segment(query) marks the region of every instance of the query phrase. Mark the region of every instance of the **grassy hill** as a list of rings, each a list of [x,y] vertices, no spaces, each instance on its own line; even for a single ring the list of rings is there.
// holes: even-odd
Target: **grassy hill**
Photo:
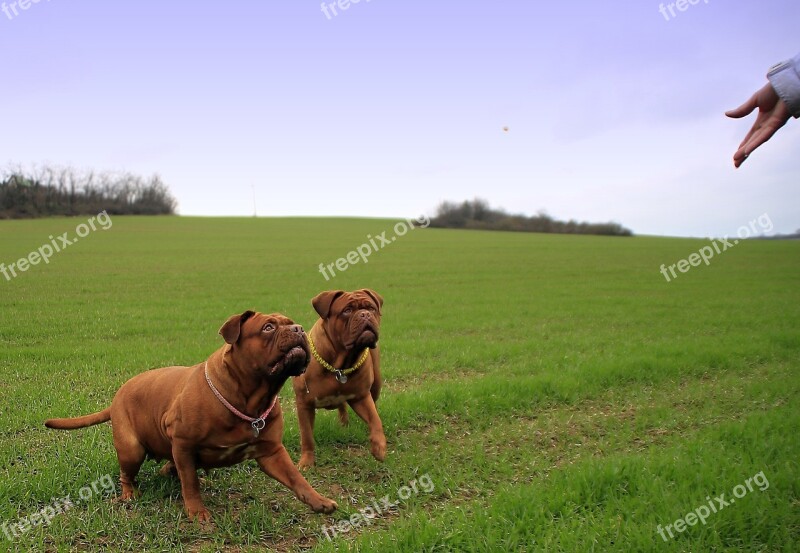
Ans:
[[[12,540],[0,532],[0,550],[39,551],[264,551],[558,551],[787,551],[800,549],[800,408],[800,241],[746,241],[668,282],[658,270],[698,251],[708,241],[643,237],[619,238],[426,229],[418,228],[399,236],[389,220],[117,217],[106,231],[98,227],[52,257],[8,279],[0,275],[0,525],[17,521],[70,494],[75,506]],[[107,425],[66,433],[44,429],[44,418],[85,414],[105,407],[124,380],[151,367],[199,363],[222,344],[217,330],[229,315],[248,309],[282,312],[310,329],[316,317],[309,300],[322,289],[374,287],[386,298],[381,339],[385,388],[378,406],[390,445],[387,461],[380,465],[370,456],[365,426],[352,415],[350,428],[339,428],[334,411],[317,415],[317,467],[306,475],[320,492],[337,500],[341,509],[329,517],[314,514],[251,463],[211,472],[203,481],[203,497],[215,520],[209,529],[190,523],[182,512],[179,483],[157,476],[158,464],[147,462],[140,476],[142,497],[133,504],[112,503],[104,492],[79,501],[79,490],[107,474],[117,482],[119,470]],[[72,239],[85,218],[0,222],[0,262],[7,266],[66,233]],[[286,419],[284,441],[293,459],[299,458],[299,438],[291,387],[280,393]],[[341,272],[335,262],[385,232],[383,247]],[[346,533],[342,521],[384,498],[395,505]],[[686,515],[715,507],[702,523]],[[337,276],[322,276],[319,265],[334,267]],[[431,486],[403,487],[423,478]],[[332,542],[323,532],[339,524]]]

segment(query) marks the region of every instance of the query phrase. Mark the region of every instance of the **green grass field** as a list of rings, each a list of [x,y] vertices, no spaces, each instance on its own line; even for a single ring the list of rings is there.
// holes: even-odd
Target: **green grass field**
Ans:
[[[17,537],[0,534],[0,550],[21,551],[518,551],[800,551],[800,241],[747,241],[668,283],[658,270],[697,251],[707,241],[641,237],[615,238],[416,229],[327,282],[317,270],[385,230],[391,237],[394,221],[333,219],[116,218],[111,229],[95,232],[9,281],[0,275],[0,345],[0,525],[19,522],[69,494],[75,506]],[[113,502],[119,472],[108,425],[65,433],[44,429],[45,418],[83,414],[104,408],[125,379],[152,367],[199,363],[223,343],[216,331],[229,315],[248,309],[282,312],[309,329],[316,317],[309,300],[324,289],[373,287],[385,297],[381,339],[384,392],[378,405],[389,443],[389,458],[381,465],[370,456],[365,425],[352,415],[350,428],[339,428],[334,411],[317,414],[317,465],[306,477],[320,492],[337,500],[341,509],[330,516],[315,515],[252,462],[211,472],[203,481],[203,498],[215,519],[207,528],[188,521],[183,513],[178,482],[157,476],[158,464],[146,462],[140,476],[142,497],[130,505]],[[87,218],[0,222],[0,262],[9,265]],[[284,442],[295,462],[299,456],[299,436],[290,385],[280,395],[286,418]],[[342,521],[386,497],[396,505],[346,533]],[[115,488],[77,501],[81,489],[107,474],[114,478]],[[717,510],[693,525],[674,524],[711,501]],[[403,486],[423,478],[432,485],[415,491]],[[340,528],[332,541],[324,537],[323,526]],[[713,500],[724,493],[725,507]]]

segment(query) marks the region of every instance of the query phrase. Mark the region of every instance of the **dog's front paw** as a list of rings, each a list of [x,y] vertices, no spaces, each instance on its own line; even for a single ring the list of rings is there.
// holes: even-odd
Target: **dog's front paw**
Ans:
[[[139,497],[142,493],[137,489],[123,484],[121,494],[117,497],[112,500],[114,502],[127,502],[132,501]]]
[[[196,521],[201,523],[205,523],[210,522],[211,518],[211,514],[205,507],[202,503],[200,504],[188,504],[185,506],[185,510],[190,520]]]
[[[315,455],[312,453],[302,453],[300,459],[298,463],[298,467],[302,472],[314,466],[315,464]]]
[[[319,495],[318,497],[308,502],[309,505],[315,513],[329,514],[333,512],[338,508],[338,504],[334,501],[328,498]]]
[[[386,456],[387,446],[385,438],[375,440],[371,442],[371,452],[374,458],[382,463],[384,461]]]

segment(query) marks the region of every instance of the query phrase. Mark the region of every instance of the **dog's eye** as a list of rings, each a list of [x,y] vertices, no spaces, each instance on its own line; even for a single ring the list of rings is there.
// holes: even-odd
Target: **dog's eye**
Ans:
[[[352,313],[352,309],[349,307],[342,312],[343,315],[348,316]]]
[[[275,330],[275,326],[271,323],[266,323],[262,329],[263,332],[271,332]]]
[[[375,312],[376,310],[376,308],[374,306],[370,305],[367,309],[371,312]]]

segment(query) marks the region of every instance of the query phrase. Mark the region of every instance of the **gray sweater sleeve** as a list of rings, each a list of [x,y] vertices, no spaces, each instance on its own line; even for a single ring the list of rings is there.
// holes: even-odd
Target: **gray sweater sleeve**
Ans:
[[[768,72],[767,77],[780,98],[785,102],[788,107],[791,114],[796,118],[800,117],[800,53],[793,58],[775,65]]]

